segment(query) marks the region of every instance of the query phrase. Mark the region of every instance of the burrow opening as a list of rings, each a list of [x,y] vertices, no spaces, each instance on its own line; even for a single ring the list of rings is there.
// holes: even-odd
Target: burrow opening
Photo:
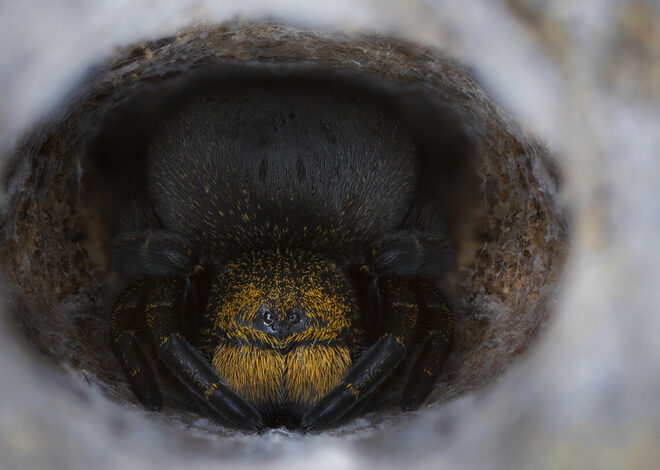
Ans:
[[[162,103],[163,83],[209,67],[222,66],[226,71],[236,66],[265,69],[274,74],[325,72],[389,90],[402,102],[425,104],[413,108],[429,113],[407,118],[418,131],[422,151],[437,155],[437,180],[445,189],[443,216],[457,255],[454,264],[441,286],[455,306],[455,346],[427,403],[434,406],[492,383],[511,363],[528,349],[548,320],[554,302],[567,247],[567,226],[557,196],[561,179],[545,148],[522,134],[472,76],[454,60],[410,44],[374,37],[343,39],[275,25],[233,24],[187,33],[127,48],[89,73],[59,110],[24,137],[5,176],[9,201],[2,225],[2,268],[13,315],[30,345],[54,364],[66,364],[81,372],[111,400],[132,404],[137,403],[110,349],[109,320],[111,304],[123,284],[110,267],[108,254],[121,208],[121,169],[112,153],[130,150],[132,139],[148,131],[144,103]],[[164,413],[181,422],[191,418],[176,403],[166,403]],[[132,131],[128,140],[117,143],[117,128],[128,123]]]

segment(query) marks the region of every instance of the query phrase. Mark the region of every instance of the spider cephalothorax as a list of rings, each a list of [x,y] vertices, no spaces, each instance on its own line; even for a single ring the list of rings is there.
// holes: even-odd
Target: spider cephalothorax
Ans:
[[[301,415],[336,385],[349,369],[358,344],[360,333],[359,310],[350,281],[333,263],[314,254],[304,252],[275,251],[249,253],[234,261],[228,263],[222,274],[216,277],[211,286],[205,317],[210,326],[202,330],[203,344],[212,357],[212,363],[222,380],[234,391],[255,405],[262,413],[271,414],[282,408],[290,409],[287,413]]]
[[[451,313],[433,283],[449,269],[451,252],[432,198],[424,191],[434,183],[406,130],[387,106],[338,84],[322,80],[307,82],[292,78],[287,79],[206,85],[168,115],[151,142],[112,254],[117,271],[130,283],[114,305],[112,329],[114,347],[135,394],[147,407],[159,409],[163,403],[153,352],[206,414],[227,425],[250,429],[282,424],[318,430],[361,413],[392,376],[403,375],[402,408],[417,408],[429,393],[448,350],[452,332]]]

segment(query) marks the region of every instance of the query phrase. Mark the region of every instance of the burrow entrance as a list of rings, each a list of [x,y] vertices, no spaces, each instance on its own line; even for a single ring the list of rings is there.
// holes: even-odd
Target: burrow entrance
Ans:
[[[51,362],[77,368],[113,401],[137,403],[109,347],[109,311],[121,284],[109,265],[108,253],[118,206],[106,184],[102,184],[103,171],[112,171],[112,159],[98,149],[108,134],[103,127],[120,117],[137,96],[156,95],[165,81],[212,65],[264,67],[276,73],[323,70],[389,87],[404,98],[430,104],[432,118],[416,122],[427,152],[438,152],[438,182],[446,187],[445,220],[456,251],[456,262],[441,286],[453,302],[456,314],[455,347],[428,402],[434,406],[492,383],[537,337],[552,310],[567,247],[566,220],[557,199],[559,176],[545,148],[522,136],[475,80],[455,61],[415,46],[374,37],[345,41],[276,25],[228,25],[155,41],[121,51],[115,59],[92,70],[54,117],[36,128],[24,138],[6,175],[9,204],[2,225],[2,268],[12,313],[31,344]],[[175,404],[164,409],[175,419],[190,419]]]

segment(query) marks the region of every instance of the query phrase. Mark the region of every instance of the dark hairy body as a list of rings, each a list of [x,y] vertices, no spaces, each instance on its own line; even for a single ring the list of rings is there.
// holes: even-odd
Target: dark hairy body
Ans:
[[[452,330],[450,309],[432,283],[446,273],[452,254],[431,200],[422,195],[424,167],[406,130],[387,108],[369,98],[330,84],[278,81],[210,88],[198,93],[166,119],[150,144],[144,167],[144,187],[124,216],[122,232],[116,238],[113,257],[118,272],[130,283],[114,306],[113,345],[136,395],[148,408],[161,408],[162,400],[151,356],[157,357],[184,386],[206,414],[227,425],[251,429],[279,425],[317,429],[339,423],[358,413],[398,366],[407,376],[401,406],[415,409],[428,394],[449,348]]]

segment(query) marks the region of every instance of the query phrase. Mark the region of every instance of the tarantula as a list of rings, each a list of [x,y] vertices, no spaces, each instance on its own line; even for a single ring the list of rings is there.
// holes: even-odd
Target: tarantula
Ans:
[[[405,374],[401,408],[414,410],[428,396],[450,347],[453,328],[451,310],[434,284],[448,269],[452,259],[450,245],[432,201],[421,188],[432,182],[408,132],[392,110],[373,97],[324,80],[308,81],[290,78],[228,82],[201,87],[164,117],[146,152],[141,177],[143,188],[127,207],[112,252],[114,267],[129,284],[116,301],[112,315],[112,345],[137,399],[149,409],[161,409],[163,401],[157,374],[157,359],[188,391],[204,413],[225,425],[252,430],[281,425],[313,430],[338,424],[360,413],[393,374]]]

